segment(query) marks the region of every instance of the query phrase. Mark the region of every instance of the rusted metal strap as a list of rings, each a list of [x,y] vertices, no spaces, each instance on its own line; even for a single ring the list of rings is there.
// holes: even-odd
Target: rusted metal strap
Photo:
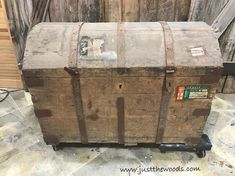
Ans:
[[[117,62],[117,66],[120,68],[124,68],[125,66],[125,36],[124,23],[120,22],[118,23],[117,24],[117,58],[118,58]]]
[[[85,118],[83,110],[83,106],[81,92],[80,82],[80,78],[79,71],[77,67],[77,61],[79,58],[78,44],[79,42],[81,28],[84,23],[80,23],[78,27],[77,25],[74,26],[71,40],[71,44],[70,46],[71,48],[68,63],[68,67],[63,68],[70,74],[72,78],[71,81],[72,89],[74,97],[74,101],[76,114],[77,116],[79,129],[80,133],[80,137],[81,143],[86,144],[88,143],[88,138],[86,126]]]
[[[166,89],[170,92],[172,91],[173,77],[173,73],[174,73],[176,69],[174,65],[174,44],[172,32],[169,25],[168,26],[167,22],[160,22],[160,23],[162,26],[164,34],[165,53],[166,63],[165,75],[166,81]]]
[[[118,143],[120,144],[124,144],[125,142],[125,118],[124,103],[124,98],[122,97],[118,97],[116,103],[117,110],[118,124]]]
[[[34,109],[35,114],[37,118],[51,117],[52,115],[52,111],[49,109]]]
[[[71,68],[77,67],[77,59],[78,61],[80,54],[79,56],[78,45],[80,36],[80,32],[82,27],[84,23],[78,23],[78,26],[76,23],[73,27],[73,31],[72,31],[70,47],[70,52],[68,60],[68,67],[73,67]]]
[[[82,98],[81,94],[80,79],[79,72],[77,68],[69,68],[65,67],[64,69],[72,76],[71,82],[73,94],[74,95],[74,99],[75,109],[78,121],[79,130],[80,134],[80,137],[81,143],[86,144],[88,143],[88,138],[85,119],[83,108]]]
[[[164,134],[165,123],[167,116],[168,106],[170,98],[170,94],[167,90],[166,92],[166,88],[167,87],[163,86],[162,91],[161,103],[160,108],[159,119],[158,123],[156,139],[156,143],[158,144],[162,143],[162,139]],[[163,84],[167,83],[165,82],[165,80],[166,82],[165,78]]]
[[[162,22],[158,22],[162,25],[164,36],[165,49],[166,61],[166,71],[167,73],[171,73],[175,71],[174,60],[174,52],[173,37],[172,32],[169,25],[165,22],[161,21]]]
[[[81,92],[80,81],[79,76],[73,76],[71,82],[73,91],[75,107],[77,117],[78,121],[79,129],[80,133],[80,137],[81,143],[86,144],[88,143],[88,139],[86,125],[85,118],[83,110],[83,106]]]
[[[166,63],[165,76],[162,89],[162,93],[160,109],[158,125],[156,139],[156,143],[162,143],[162,140],[164,133],[165,124],[167,116],[168,108],[169,103],[172,92],[173,84],[174,83],[173,74],[175,72],[174,59],[174,45],[173,36],[171,30],[169,26],[166,22],[160,22],[161,26],[162,25],[164,36],[165,51]]]

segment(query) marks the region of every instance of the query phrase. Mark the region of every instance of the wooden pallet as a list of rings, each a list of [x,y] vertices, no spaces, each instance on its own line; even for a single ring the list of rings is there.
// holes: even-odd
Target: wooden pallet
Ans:
[[[22,83],[21,79],[20,72],[17,65],[17,60],[14,47],[12,41],[8,24],[7,15],[6,17],[6,12],[3,0],[0,0],[0,87],[9,88],[22,88]]]

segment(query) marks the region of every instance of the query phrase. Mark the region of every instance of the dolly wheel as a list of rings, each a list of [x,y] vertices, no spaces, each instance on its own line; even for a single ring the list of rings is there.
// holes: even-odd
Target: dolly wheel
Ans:
[[[58,145],[52,145],[54,151],[58,151],[59,149]]]
[[[196,153],[199,158],[204,158],[206,155],[206,151],[204,150],[197,150]]]

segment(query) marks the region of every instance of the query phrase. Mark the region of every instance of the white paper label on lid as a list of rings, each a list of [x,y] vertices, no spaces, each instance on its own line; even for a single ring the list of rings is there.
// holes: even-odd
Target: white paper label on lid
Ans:
[[[105,39],[101,38],[103,37],[97,38],[91,38],[87,36],[82,36],[82,37],[79,44],[80,46],[80,58],[84,60],[113,60],[117,59],[117,55],[115,51],[109,50],[105,50],[107,49],[105,46]]]
[[[204,56],[205,54],[204,49],[201,47],[197,47],[195,48],[191,48],[190,50],[193,57],[200,56]]]

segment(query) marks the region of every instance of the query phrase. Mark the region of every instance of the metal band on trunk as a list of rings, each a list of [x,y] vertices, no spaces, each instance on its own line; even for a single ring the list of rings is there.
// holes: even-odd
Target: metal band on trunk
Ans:
[[[160,109],[158,125],[156,139],[156,143],[160,144],[162,141],[164,133],[165,124],[167,116],[168,108],[169,103],[172,92],[173,82],[174,84],[173,73],[175,72],[174,59],[174,45],[173,36],[170,28],[167,22],[160,22],[161,25],[163,29],[164,37],[165,51],[166,65],[165,72],[165,76],[162,89],[162,93]]]
[[[74,101],[76,114],[77,116],[81,143],[86,144],[88,143],[88,138],[86,126],[85,118],[83,110],[83,106],[81,92],[80,82],[80,78],[79,71],[77,67],[77,61],[79,58],[78,46],[80,35],[80,33],[82,26],[85,23],[80,23],[79,26],[79,30],[77,30],[77,25],[74,26],[73,32],[71,38],[71,45],[70,56],[68,60],[68,67],[65,68],[65,72],[66,70],[72,77],[71,81],[72,89],[74,97]]]
[[[118,143],[120,144],[124,144],[125,142],[125,122],[124,124],[125,120],[125,114],[124,105],[125,107],[124,98],[122,97],[118,97],[116,103],[117,110],[118,124]]]
[[[117,59],[118,57],[117,64],[118,70],[119,70],[121,74],[125,68],[125,36],[124,23],[120,22],[118,23],[117,24]],[[116,104],[117,112],[118,124],[118,143],[120,144],[124,144],[125,142],[125,112],[124,97],[117,97]]]
[[[124,23],[120,22],[121,23],[117,23],[117,59],[118,57],[117,63],[117,67],[120,68],[125,68],[125,36]]]
[[[77,28],[77,24],[76,23],[73,27],[73,29],[71,37],[70,50],[70,54],[68,60],[68,67],[76,68],[77,66],[77,61],[79,58],[78,43],[79,43],[80,33],[82,27],[84,23],[79,23]]]

